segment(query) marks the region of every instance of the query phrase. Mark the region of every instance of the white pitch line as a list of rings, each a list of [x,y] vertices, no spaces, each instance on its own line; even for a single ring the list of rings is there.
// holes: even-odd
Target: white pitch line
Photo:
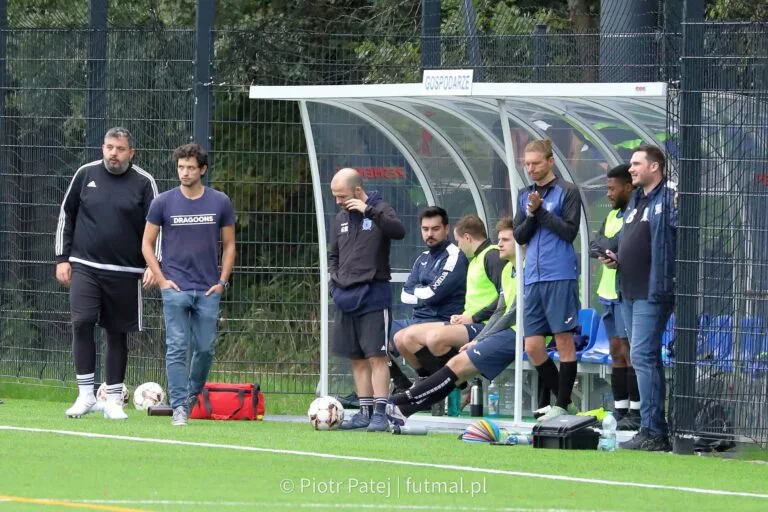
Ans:
[[[326,459],[378,463],[394,465],[459,471],[463,472],[499,475],[590,484],[685,492],[698,494],[768,499],[768,494],[656,484],[575,477],[506,470],[447,464],[442,464],[330,454],[304,451],[209,443],[150,438],[49,429],[9,426],[0,425],[0,430],[55,434],[98,439],[109,439],[158,444],[199,447],[285,455],[292,455]]]
[[[445,510],[447,506],[423,505],[384,504],[338,503],[334,502],[326,503],[298,503],[276,502],[271,503],[259,502],[230,502],[179,500],[66,500],[73,503],[116,505],[150,505],[173,506],[216,506],[239,507],[258,507],[262,509],[281,508],[298,509],[296,508],[317,509],[329,508],[338,509],[350,509],[424,511]],[[612,512],[610,511],[599,511],[580,509],[509,508],[467,507],[450,505],[450,510],[473,512]]]

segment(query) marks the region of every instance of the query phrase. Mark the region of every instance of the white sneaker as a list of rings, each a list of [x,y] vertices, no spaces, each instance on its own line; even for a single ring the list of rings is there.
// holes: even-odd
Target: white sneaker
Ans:
[[[107,401],[104,406],[103,413],[105,418],[113,420],[124,420],[128,418],[128,417],[124,411],[122,405],[112,402]]]
[[[101,405],[92,394],[90,395],[80,395],[72,406],[65,411],[66,416],[73,418],[79,418],[87,414],[101,410]]]
[[[177,406],[173,411],[171,426],[184,426],[188,425],[188,417],[187,410],[186,406],[182,405],[183,406]]]
[[[536,420],[540,423],[548,421],[549,420],[563,415],[567,415],[569,413],[564,409],[557,406],[552,406],[550,410]]]

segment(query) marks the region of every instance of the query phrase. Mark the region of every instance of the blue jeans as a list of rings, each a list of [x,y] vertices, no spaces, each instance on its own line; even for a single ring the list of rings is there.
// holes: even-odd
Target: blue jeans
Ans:
[[[651,435],[666,434],[668,429],[665,417],[665,401],[666,395],[665,376],[661,353],[662,337],[672,310],[672,304],[653,304],[646,300],[622,300],[621,311],[630,343],[630,357],[637,376],[640,400],[641,428],[647,429]]]
[[[176,291],[172,289],[162,289],[164,319],[166,331],[166,366],[171,406],[174,408],[184,404],[188,396],[198,395],[205,383],[215,354],[214,343],[217,337],[217,326],[221,294],[216,293],[206,296],[204,291]],[[187,352],[192,349],[191,365],[188,372],[187,365]]]

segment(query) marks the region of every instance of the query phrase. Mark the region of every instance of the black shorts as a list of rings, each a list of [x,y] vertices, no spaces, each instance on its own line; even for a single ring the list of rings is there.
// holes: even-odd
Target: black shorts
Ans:
[[[389,338],[390,322],[390,310],[388,309],[374,311],[358,315],[344,313],[337,308],[331,335],[331,351],[333,355],[350,359],[367,359],[373,357],[387,355],[387,342]]]
[[[124,277],[98,272],[94,272],[81,265],[73,265],[70,289],[70,305],[72,322],[89,323],[97,323],[109,331],[124,333],[142,330],[141,314],[142,308],[141,278],[128,275]]]

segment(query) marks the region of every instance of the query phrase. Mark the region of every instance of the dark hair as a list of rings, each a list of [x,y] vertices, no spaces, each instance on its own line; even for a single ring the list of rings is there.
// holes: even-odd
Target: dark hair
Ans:
[[[134,148],[134,141],[132,136],[128,130],[122,127],[113,127],[108,130],[105,135],[104,139],[111,138],[121,139],[122,138],[126,139],[129,148],[132,149]]]
[[[456,223],[455,228],[456,233],[460,236],[467,234],[476,239],[487,239],[487,234],[485,226],[482,220],[477,215],[467,215],[463,217]]]
[[[646,157],[649,163],[658,163],[660,171],[663,176],[665,172],[666,159],[663,151],[658,147],[653,145],[643,144],[635,149],[634,152],[646,152]]]
[[[199,167],[208,166],[208,156],[204,149],[199,145],[195,143],[190,143],[177,147],[173,153],[173,158],[178,162],[179,159],[186,158],[196,158]]]
[[[614,167],[607,172],[607,178],[611,178],[616,179],[624,183],[632,183],[632,178],[629,172],[630,166],[629,164],[621,164]]]
[[[424,218],[433,218],[438,216],[442,218],[442,225],[448,225],[449,223],[448,215],[445,209],[441,207],[437,206],[431,206],[426,208],[420,212],[418,216],[420,224]]]
[[[504,230],[513,230],[514,226],[513,222],[513,218],[510,216],[506,216],[499,219],[495,227],[497,234]]]

